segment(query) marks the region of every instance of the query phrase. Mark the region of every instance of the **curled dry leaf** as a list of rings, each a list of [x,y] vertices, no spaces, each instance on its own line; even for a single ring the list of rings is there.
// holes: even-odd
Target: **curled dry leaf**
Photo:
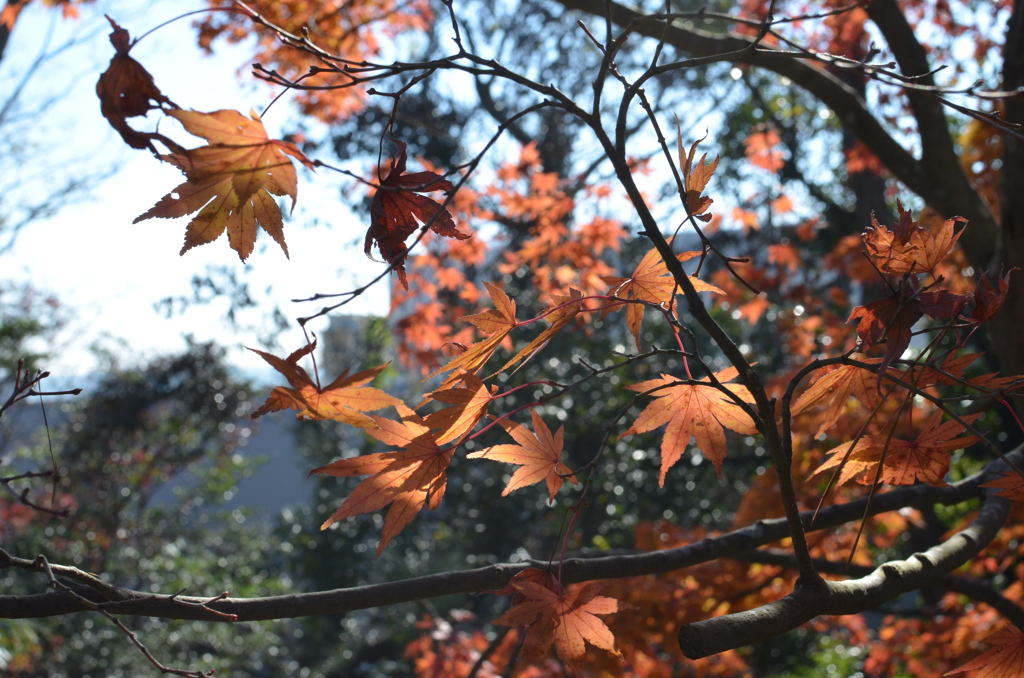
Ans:
[[[364,251],[368,257],[375,244],[384,260],[393,266],[404,288],[408,289],[404,263],[408,250],[406,240],[422,225],[428,224],[431,231],[443,236],[464,240],[470,237],[456,228],[452,214],[437,201],[416,193],[453,190],[453,185],[436,173],[428,171],[406,174],[407,158],[406,143],[396,140],[399,150],[399,158],[392,161],[388,176],[383,180],[371,203],[371,225],[365,237]]]
[[[175,104],[160,91],[153,78],[140,63],[130,56],[129,52],[133,45],[128,32],[107,15],[112,28],[109,38],[116,52],[107,69],[100,77],[96,85],[96,91],[101,103],[101,113],[129,146],[136,149],[148,149],[156,153],[153,141],[158,140],[173,149],[179,149],[176,144],[160,134],[140,132],[129,126],[126,119],[130,117],[145,116],[149,111],[165,105],[176,108]]]
[[[681,127],[677,118],[677,150],[680,164],[682,168],[685,191],[685,205],[687,213],[694,218],[706,223],[712,219],[712,215],[707,211],[714,200],[702,194],[714,173],[719,162],[718,156],[710,164],[706,164],[707,154],[703,154],[698,161],[694,163],[695,153],[699,145],[704,139],[697,140],[691,146],[688,154],[684,155],[682,143]]]
[[[930,272],[951,253],[963,230],[955,231],[956,223],[966,223],[965,219],[958,217],[947,220],[933,233],[913,219],[911,213],[898,202],[899,220],[892,230],[881,224],[872,215],[872,226],[862,235],[867,256],[881,272],[895,276]]]
[[[289,156],[294,157],[312,170],[313,164],[294,144],[269,138],[259,116],[252,111],[249,119],[234,110],[222,110],[209,113],[178,110],[167,113],[180,121],[191,134],[207,139],[211,144],[160,158],[179,168],[188,180],[165,196],[147,212],[135,219],[135,223],[154,217],[174,218],[200,211],[188,225],[181,254],[194,247],[215,240],[227,230],[230,245],[244,262],[254,249],[258,224],[278,243],[287,256],[281,212],[273,196],[290,196],[294,207],[297,194],[297,176]]]
[[[1002,307],[1009,289],[1010,276],[1019,269],[1013,267],[1003,276],[997,278],[998,290],[992,286],[984,272],[980,276],[977,288],[973,296],[974,304],[970,317],[981,322],[985,322],[993,318]]]

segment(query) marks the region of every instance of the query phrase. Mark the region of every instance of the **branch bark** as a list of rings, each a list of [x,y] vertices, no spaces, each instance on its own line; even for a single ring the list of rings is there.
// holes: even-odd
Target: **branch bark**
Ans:
[[[885,563],[865,577],[846,581],[798,581],[793,593],[768,605],[683,626],[679,632],[679,642],[685,656],[695,659],[763,641],[793,629],[821,615],[840,615],[855,614],[872,609],[906,592],[936,584],[952,571],[972,558],[995,538],[1009,514],[1010,500],[996,496],[994,490],[988,490],[986,500],[974,521],[966,528],[945,541],[905,560]]]
[[[478,569],[449,572],[366,586],[261,598],[222,598],[158,595],[111,586],[76,568],[50,565],[54,572],[75,593],[112,614],[223,622],[235,614],[240,622],[302,617],[321,614],[340,614],[363,609],[450,595],[495,590],[505,586],[514,574],[528,567],[546,567],[546,562],[498,564]],[[562,567],[564,583],[665,573],[725,557],[739,555],[791,536],[786,518],[762,520],[750,526],[674,549],[599,557],[581,557],[564,560]],[[903,508],[938,504],[953,505],[982,494],[980,485],[990,479],[1002,463],[993,463],[980,473],[945,487],[919,485],[898,489],[876,496],[869,511],[870,516]],[[37,595],[0,595],[0,618],[16,619],[58,616],[91,610],[67,592],[53,591]],[[867,498],[823,509],[811,527],[812,511],[800,513],[806,531],[829,529],[858,519],[864,514]],[[0,566],[44,573],[39,561],[18,558],[0,550]],[[796,601],[803,607],[811,593],[801,593]],[[1024,454],[1020,449],[1010,454],[1018,461]],[[806,608],[793,620],[817,608]],[[784,631],[777,625],[775,635]]]

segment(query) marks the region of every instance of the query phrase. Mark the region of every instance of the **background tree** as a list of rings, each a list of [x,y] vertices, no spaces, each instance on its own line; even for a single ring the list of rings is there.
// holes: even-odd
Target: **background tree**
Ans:
[[[51,616],[103,605],[104,612],[226,621],[342,613],[383,604],[506,587],[515,605],[501,616],[501,597],[478,596],[468,612],[437,610],[408,652],[421,675],[589,672],[632,674],[783,672],[792,656],[830,657],[871,674],[939,675],[967,661],[999,616],[1021,625],[1016,527],[1002,527],[1010,508],[981,485],[993,479],[992,448],[1009,450],[1020,429],[1007,403],[1017,382],[986,376],[970,350],[989,347],[1006,374],[1018,374],[1021,353],[1003,324],[1016,315],[1013,240],[1007,194],[1014,124],[1012,51],[1021,8],[1006,2],[983,16],[960,6],[881,0],[862,7],[746,2],[734,16],[690,6],[635,8],[608,2],[522,3],[497,18],[473,5],[368,2],[314,16],[304,3],[224,4],[199,27],[203,47],[261,30],[257,76],[299,91],[302,111],[338,125],[329,144],[344,155],[376,150],[384,162],[375,177],[347,173],[374,188],[367,250],[387,260],[394,287],[392,315],[400,360],[443,375],[419,406],[423,421],[399,406],[400,420],[376,410],[396,403],[366,385],[377,370],[327,383],[296,368],[309,346],[287,359],[266,357],[290,382],[263,406],[346,423],[343,435],[313,444],[314,463],[337,475],[369,475],[334,516],[337,500],[316,506],[317,519],[295,518],[291,529],[395,505],[436,508],[409,524],[394,509],[384,521],[381,568],[349,589],[270,600],[161,598],[102,588],[83,574],[64,569],[32,613]],[[267,138],[259,121],[228,112],[206,115],[179,109],[139,78],[127,36],[114,27],[115,62],[136,78],[107,80],[106,115],[131,145],[162,146],[188,179],[142,217],[198,214],[187,227],[185,251],[228,230],[230,246],[246,259],[259,224],[284,247],[282,223],[272,196],[296,196],[291,158],[331,171],[308,127],[303,149]],[[567,480],[551,508],[537,492],[519,512],[493,497],[506,484],[474,456],[529,439],[523,425],[542,443],[548,427],[571,471],[549,474],[549,488]],[[958,83],[997,74],[985,59],[938,86],[929,59],[945,59],[965,45],[1005,66],[994,95]],[[139,131],[128,120],[157,107],[210,144],[191,151],[158,132]],[[724,162],[700,157],[695,106],[718,110]],[[331,586],[318,541],[310,541],[301,566],[314,587]],[[356,518],[336,527],[366,553],[367,521]],[[587,625],[592,655],[557,633]],[[390,582],[393,577],[450,571],[463,552],[468,565],[505,563]],[[390,484],[414,459],[421,484]],[[885,64],[866,42],[882,38],[897,64]],[[26,609],[28,598],[0,599],[3,615]],[[369,438],[403,451],[370,457]],[[256,147],[271,160],[254,162],[237,150]],[[472,432],[485,410],[502,421]],[[603,589],[562,585],[609,578]],[[499,621],[485,636],[470,619]],[[42,564],[8,558],[9,564],[39,572]],[[676,461],[693,434],[699,448]],[[550,332],[523,322],[544,315]],[[500,625],[530,627],[518,639]],[[842,620],[870,609],[887,615]],[[1006,121],[990,112],[1005,99]],[[972,450],[980,431],[992,444]],[[1019,643],[1012,627],[999,643]],[[722,425],[738,434],[726,446]]]

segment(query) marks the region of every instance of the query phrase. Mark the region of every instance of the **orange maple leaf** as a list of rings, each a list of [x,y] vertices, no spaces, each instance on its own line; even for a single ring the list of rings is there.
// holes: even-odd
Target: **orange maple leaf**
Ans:
[[[503,491],[502,497],[516,490],[545,480],[551,501],[563,484],[563,479],[567,479],[574,484],[578,484],[570,469],[560,460],[564,441],[564,425],[553,435],[536,410],[531,410],[533,425],[533,433],[523,425],[505,419],[498,423],[517,441],[517,445],[508,444],[498,445],[467,455],[468,458],[484,458],[512,464],[520,465]]]
[[[813,407],[826,404],[827,408],[815,437],[819,436],[832,427],[842,414],[849,399],[853,398],[869,409],[874,408],[881,400],[876,388],[877,378],[874,373],[856,366],[843,366],[822,373],[810,387],[792,404],[791,413],[795,416]],[[864,362],[878,364],[880,359],[864,359]]]
[[[710,164],[706,164],[707,154],[703,154],[695,165],[694,158],[697,148],[703,139],[695,141],[689,150],[688,155],[684,156],[682,144],[682,138],[680,125],[677,118],[677,148],[679,163],[682,167],[685,192],[685,206],[688,214],[705,223],[711,221],[712,215],[706,212],[714,200],[702,195],[719,162],[719,156]]]
[[[179,148],[163,135],[138,131],[127,125],[126,118],[146,115],[148,111],[166,105],[176,108],[175,104],[157,88],[153,78],[140,63],[128,55],[134,44],[130,39],[128,31],[118,25],[114,20],[107,16],[112,28],[109,38],[116,52],[107,69],[100,77],[96,85],[96,91],[101,103],[101,113],[129,146],[138,149],[149,149],[156,153],[152,140],[159,140],[172,148]]]
[[[551,588],[530,580],[520,580],[511,585],[525,597],[493,623],[500,625],[527,628],[522,652],[530,658],[543,658],[553,643],[560,659],[572,668],[578,674],[587,643],[622,657],[615,647],[615,636],[596,615],[612,614],[619,610],[618,600],[597,595],[601,584],[591,583],[565,592],[554,580]]]
[[[745,141],[745,154],[749,163],[775,173],[782,169],[784,162],[783,154],[779,148],[781,140],[777,131],[769,128],[752,133]]]
[[[982,485],[982,487],[993,488],[1001,490],[997,495],[1011,499],[1013,501],[1019,501],[1024,500],[1024,477],[1015,471],[1006,471],[998,478]]]
[[[837,484],[842,484],[856,477],[861,483],[872,484],[884,453],[884,464],[878,481],[891,485],[909,485],[919,481],[934,485],[944,485],[944,477],[949,468],[951,460],[950,452],[964,448],[977,442],[978,438],[973,435],[957,437],[966,430],[963,425],[952,419],[940,424],[943,414],[942,410],[936,410],[921,426],[920,434],[908,440],[892,437],[885,433],[862,436],[851,452],[848,442],[838,446],[828,452],[829,458],[811,475],[816,475],[846,462]],[[973,423],[985,413],[976,413],[961,418],[968,424]]]
[[[292,143],[270,139],[258,115],[252,111],[249,119],[234,110],[221,110],[210,113],[176,110],[167,113],[180,121],[189,133],[209,140],[210,144],[180,153],[160,157],[179,168],[187,177],[187,181],[159,200],[150,210],[136,218],[134,224],[153,217],[174,218],[200,211],[188,224],[181,254],[198,245],[211,242],[227,231],[230,245],[244,261],[254,249],[258,224],[281,246],[287,256],[280,210],[273,196],[290,196],[294,207],[297,194],[296,171],[287,156],[293,156],[312,170],[314,164]]]
[[[371,476],[359,484],[336,511],[321,525],[322,530],[340,520],[356,515],[382,509],[385,505],[392,504],[384,520],[381,539],[376,550],[378,557],[386,546],[415,516],[425,505],[429,511],[438,506],[445,492],[448,468],[455,448],[440,448],[421,417],[402,403],[397,408],[402,418],[400,422],[376,416],[371,417],[379,428],[365,430],[369,435],[389,445],[397,446],[404,449],[383,453],[375,453],[336,461],[326,466],[312,470],[310,474],[322,474],[340,477]]]
[[[909,274],[930,272],[949,255],[963,231],[955,231],[955,224],[967,221],[958,217],[946,221],[933,233],[913,219],[910,213],[898,202],[899,221],[891,231],[872,216],[872,226],[862,235],[868,257],[881,272],[899,276]]]
[[[436,431],[436,442],[441,445],[460,438],[469,433],[484,416],[492,398],[492,393],[478,376],[467,373],[461,373],[458,378],[465,386],[433,391],[426,398],[451,405],[426,415],[423,420],[430,430]]]
[[[656,391],[650,394],[657,399],[648,404],[624,436],[646,432],[667,424],[661,447],[661,467],[659,485],[663,487],[667,471],[679,460],[691,439],[696,439],[697,446],[704,456],[713,462],[719,475],[726,452],[725,428],[744,434],[755,434],[756,429],[749,415],[727,395],[717,388],[706,384],[685,384],[675,377],[663,374],[661,378],[630,385],[627,389],[639,392]],[[732,380],[739,374],[735,368],[728,368],[714,374],[722,385]],[[729,389],[745,403],[753,399],[746,387],[733,384]]]
[[[604,276],[600,278],[612,287],[610,295],[624,299],[630,299],[660,305],[667,305],[671,300],[676,289],[675,278],[669,273],[667,265],[657,250],[652,248],[641,260],[630,278]],[[645,312],[648,308],[643,304],[625,304],[627,328],[634,337],[638,350],[640,349],[640,331]],[[724,291],[717,287],[698,278],[690,276],[691,281],[698,292],[709,291],[725,295]],[[700,255],[699,251],[682,252],[676,256],[679,261],[684,262]],[[620,306],[616,305],[605,309],[605,315]]]
[[[791,244],[774,244],[768,246],[768,262],[788,269],[790,273],[794,273],[802,267],[802,260],[800,250]]]
[[[551,295],[554,308],[544,315],[544,319],[551,324],[498,370],[494,374],[502,372],[518,362],[528,360],[535,354],[544,348],[551,338],[556,334],[578,314],[583,308],[582,303],[571,303],[584,297],[583,293],[576,289],[570,288],[570,295]]]
[[[440,235],[461,240],[468,239],[469,235],[459,231],[450,212],[433,199],[417,194],[418,192],[451,191],[454,186],[435,172],[426,171],[405,175],[407,160],[406,143],[396,140],[399,150],[399,158],[392,161],[388,176],[382,181],[371,203],[371,225],[365,236],[364,252],[369,256],[372,247],[375,243],[384,260],[393,266],[404,288],[408,289],[404,263],[408,250],[406,243],[407,238],[422,225],[430,224],[430,230]]]
[[[489,335],[486,339],[471,345],[460,355],[428,376],[427,379],[450,370],[457,370],[472,374],[478,372],[509,334],[518,324],[516,320],[516,304],[502,289],[490,283],[484,283],[496,308],[476,314],[464,316],[462,320],[472,323],[483,333]],[[459,380],[457,374],[452,374],[441,387],[450,385]]]
[[[298,410],[297,419],[328,419],[350,424],[359,428],[368,429],[377,427],[372,420],[361,412],[375,411],[392,405],[399,406],[401,401],[378,389],[364,386],[377,376],[388,364],[382,365],[348,376],[347,369],[325,388],[320,388],[297,362],[315,349],[315,343],[311,343],[283,359],[255,349],[249,349],[260,356],[286,378],[293,388],[275,387],[264,404],[251,414],[254,419],[267,413],[287,409]]]
[[[1024,675],[1024,633],[1013,625],[1006,628],[986,638],[985,642],[993,646],[984,653],[965,665],[948,672],[943,676],[948,676],[968,671],[979,671],[973,678],[1017,678]]]

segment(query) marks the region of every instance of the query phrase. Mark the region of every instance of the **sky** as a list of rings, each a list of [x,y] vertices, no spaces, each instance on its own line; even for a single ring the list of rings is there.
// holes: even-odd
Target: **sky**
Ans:
[[[349,290],[383,270],[363,255],[361,246],[369,215],[351,213],[341,201],[342,180],[323,171],[314,176],[300,168],[298,207],[284,228],[291,260],[261,231],[256,251],[244,265],[223,238],[178,256],[188,218],[131,223],[184,179],[179,171],[154,159],[148,152],[129,150],[101,115],[93,87],[114,51],[106,38],[110,27],[101,16],[105,10],[135,37],[177,15],[203,6],[203,2],[178,0],[151,2],[98,2],[95,9],[84,5],[79,22],[63,22],[34,3],[18,23],[0,68],[0,99],[9,91],[39,49],[50,24],[57,24],[52,44],[60,45],[66,36],[85,36],[83,44],[58,56],[34,76],[24,95],[29,105],[59,88],[68,88],[27,130],[35,157],[58,168],[25,190],[39,191],[63,171],[86,173],[112,168],[115,174],[95,186],[88,199],[64,206],[55,216],[26,226],[11,251],[0,257],[4,279],[24,282],[57,297],[69,319],[50,369],[55,375],[78,376],[104,371],[88,348],[97,342],[114,350],[148,356],[183,348],[186,333],[227,346],[232,363],[251,376],[269,375],[267,365],[242,347],[262,348],[255,332],[237,332],[225,323],[226,299],[189,309],[168,319],[153,304],[164,297],[190,297],[192,276],[203,273],[208,265],[227,265],[247,279],[259,302],[269,308],[275,301],[289,319],[312,314],[319,305],[290,303],[291,298]],[[262,110],[274,96],[269,87],[252,81],[246,70],[247,48],[220,46],[213,57],[204,57],[197,48],[190,18],[159,29],[132,49],[132,56],[145,66],[163,92],[181,106],[210,112],[221,108]],[[380,285],[345,308],[347,313],[364,314],[388,308],[387,287]],[[263,120],[272,138],[287,130],[291,110],[279,102]],[[295,323],[279,339],[282,354],[302,346],[303,333]],[[191,148],[204,143],[167,123],[161,129]],[[146,123],[137,117],[132,123],[141,128]]]

